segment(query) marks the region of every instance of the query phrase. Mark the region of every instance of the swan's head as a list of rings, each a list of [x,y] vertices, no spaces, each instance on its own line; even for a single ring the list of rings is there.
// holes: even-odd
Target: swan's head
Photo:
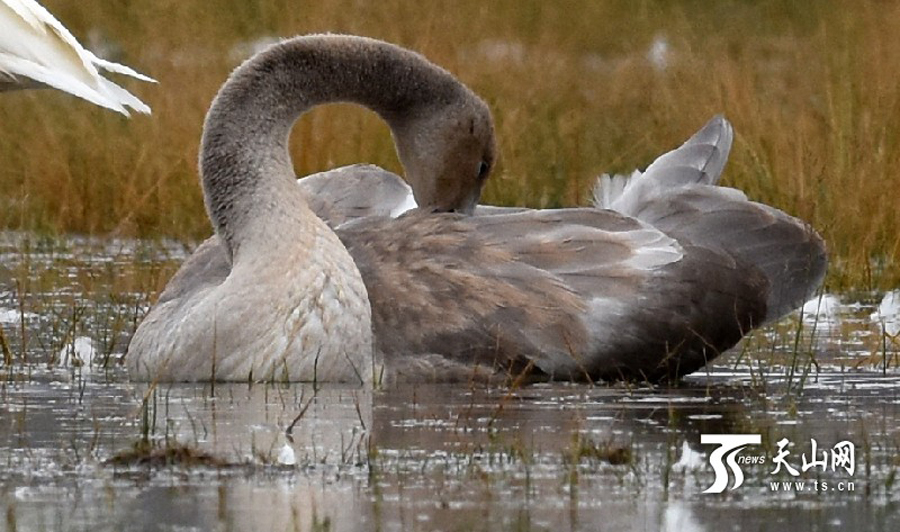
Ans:
[[[487,105],[472,93],[470,98],[448,104],[429,106],[426,112],[417,112],[394,131],[398,154],[405,169],[405,177],[412,188],[416,202],[421,209],[433,211],[472,213],[479,199],[483,187],[495,163],[496,153],[493,121]]]

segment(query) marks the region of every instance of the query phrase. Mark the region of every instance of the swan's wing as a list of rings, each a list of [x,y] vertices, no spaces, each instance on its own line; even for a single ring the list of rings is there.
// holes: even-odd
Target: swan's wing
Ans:
[[[217,235],[213,235],[202,243],[182,265],[166,286],[159,298],[157,305],[168,301],[191,297],[199,291],[216,286],[222,283],[231,271],[231,264],[225,249]]]
[[[551,368],[571,366],[572,354],[584,351],[587,339],[586,331],[579,317],[584,310],[584,301],[557,277],[548,272],[517,259],[513,251],[485,240],[471,218],[452,214],[429,214],[415,211],[396,219],[376,218],[347,223],[336,231],[350,252],[365,281],[372,307],[376,346],[400,373],[415,371],[414,379],[429,372],[442,379],[441,373],[452,368],[469,368],[469,377],[488,371],[520,372],[531,366]]]
[[[639,220],[626,217],[613,211],[592,209],[562,209],[480,217],[472,220],[483,239],[512,253],[517,261],[529,264],[558,278],[584,301],[586,311],[579,315],[588,330],[589,345],[578,360],[555,359],[551,365],[538,365],[549,375],[578,375],[571,364],[575,363],[593,378],[637,377],[655,380],[661,377],[679,375],[695,370],[734,344],[750,329],[761,322],[766,312],[766,278],[756,266],[738,261],[725,250],[680,240]]]
[[[356,164],[318,173],[299,179],[298,183],[307,195],[311,206],[315,213],[333,228],[351,220],[366,217],[376,216],[395,217],[416,207],[411,188],[400,177],[377,166],[365,164]]]
[[[100,58],[91,52],[86,50],[87,55],[92,63],[97,67],[103,70],[135,78],[139,80],[151,83],[156,83],[155,79],[140,73],[127,66]]]
[[[701,184],[714,185],[718,182],[728,158],[733,140],[733,127],[723,116],[715,116],[681,146],[657,158],[644,172],[644,178],[658,181],[672,187],[690,184]]]
[[[827,263],[824,243],[819,235],[806,224],[774,208],[751,202],[738,190],[716,186],[727,160],[733,138],[733,129],[726,119],[718,115],[680,147],[660,157],[642,174],[638,172],[631,178],[602,176],[595,190],[595,205],[610,208],[636,218],[685,243],[724,251],[746,266],[756,268],[764,274],[768,287],[766,321],[776,320],[803,303],[821,284]]]
[[[607,294],[621,292],[623,287],[664,266],[679,261],[683,255],[680,245],[673,239],[650,226],[608,210],[582,208],[533,210],[476,217],[470,221],[488,244],[500,247],[513,254],[516,259],[557,276],[576,292],[589,298],[595,293]]]
[[[44,8],[33,0],[1,0],[0,5],[0,86],[7,89],[34,86],[34,82],[52,87],[70,93],[103,107],[128,115],[127,106],[141,113],[150,113],[150,108],[123,88],[99,75],[98,68],[132,76],[145,81],[155,81],[124,66],[100,59],[82,47],[70,32]]]
[[[639,205],[635,213],[638,218],[682,242],[724,251],[741,263],[763,272],[768,286],[766,321],[776,320],[803,304],[820,286],[827,268],[826,246],[820,235],[806,223],[770,206],[749,201],[742,192],[731,188],[704,185],[689,185],[669,192]]]
[[[642,203],[636,216],[678,240],[687,249],[698,250],[685,255],[695,263],[684,262],[681,272],[672,272],[671,279],[684,280],[703,272],[698,282],[708,290],[697,293],[706,299],[714,295],[716,300],[691,309],[718,308],[721,316],[737,318],[732,320],[716,319],[714,313],[695,323],[705,325],[707,331],[703,335],[705,340],[721,338],[722,344],[710,341],[710,345],[727,345],[735,342],[751,328],[779,319],[801,305],[819,288],[825,275],[827,260],[825,242],[809,225],[772,207],[749,201],[739,190],[708,185],[695,184],[671,190],[653,200]],[[701,366],[705,363],[705,352],[696,350],[680,360],[679,374]],[[733,308],[729,309],[729,298],[724,286],[735,296]],[[659,284],[659,290],[670,286],[670,281]],[[724,263],[715,257],[728,259]],[[733,264],[730,274],[728,262]]]
[[[705,178],[671,187],[650,185],[628,196],[627,209],[629,214],[677,240],[686,249],[685,260],[669,270],[655,282],[655,293],[683,290],[682,296],[668,298],[676,306],[679,298],[695,304],[672,307],[683,309],[682,316],[691,316],[684,323],[702,334],[697,335],[710,346],[727,346],[734,343],[750,329],[783,317],[812,296],[822,283],[827,267],[826,246],[820,235],[807,224],[773,207],[749,201],[741,191],[706,183]],[[685,350],[677,360],[676,374],[682,374],[702,366],[715,352],[699,346]],[[659,319],[669,312],[665,305],[645,305]],[[623,323],[624,328],[633,323],[646,323],[653,318],[646,314]],[[660,321],[678,323],[678,315]],[[661,297],[649,297],[648,302],[663,301]]]
[[[670,189],[693,184],[716,185],[727,161],[733,139],[733,130],[729,122],[722,116],[716,116],[681,146],[657,158],[643,173],[636,171],[629,177],[619,175],[611,176],[605,174],[599,178],[594,189],[594,202],[597,207],[610,209],[633,216],[640,204]]]
[[[817,235],[800,222],[772,208],[750,202],[737,190],[703,185],[682,187],[659,201],[644,203],[640,215],[656,226],[606,210],[576,209],[499,212],[484,216],[434,215],[413,211],[397,219],[371,217],[347,221],[336,230],[353,257],[366,283],[372,308],[376,345],[400,373],[417,380],[430,373],[435,378],[475,378],[501,370],[519,373],[531,367],[556,378],[639,377],[653,380],[694,371],[735,343],[752,328],[784,311],[800,294],[816,289],[824,272],[824,245]],[[202,245],[175,276],[160,299],[164,302],[224,281],[230,266],[215,236]]]
[[[763,312],[757,273],[744,269],[724,253],[683,245],[648,225],[613,212],[590,209],[528,211],[463,218],[414,212],[395,220],[363,220],[340,227],[338,233],[357,263],[370,294],[377,347],[388,357],[409,357],[408,366],[428,365],[435,371],[450,371],[454,368],[504,366],[519,370],[530,366],[547,376],[566,379],[631,376],[654,378],[696,369],[723,349],[731,347]]]
[[[459,378],[497,371],[519,372],[531,365],[547,374],[568,379],[600,375],[595,361],[583,358],[595,336],[618,335],[612,324],[586,318],[594,306],[604,317],[616,305],[632,305],[642,285],[660,268],[679,260],[681,253],[678,243],[646,225],[612,212],[586,208],[551,211],[524,211],[474,217],[449,214],[435,215],[414,211],[398,218],[370,217],[344,223],[335,230],[355,260],[369,291],[377,348],[410,378],[421,378],[421,374],[455,372]],[[215,235],[202,244],[169,282],[158,303],[193,299],[193,295],[223,282],[230,271],[229,260]]]

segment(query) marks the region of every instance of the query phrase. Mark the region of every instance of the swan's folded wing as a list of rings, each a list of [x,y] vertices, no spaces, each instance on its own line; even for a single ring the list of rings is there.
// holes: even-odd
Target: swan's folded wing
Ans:
[[[377,349],[389,359],[418,358],[423,362],[436,358],[467,365],[476,373],[478,368],[517,372],[531,365],[541,368],[572,367],[572,353],[583,352],[587,343],[586,331],[579,317],[586,308],[585,301],[555,275],[518,259],[513,251],[500,244],[487,241],[474,218],[451,214],[429,214],[415,211],[396,219],[372,218],[344,225],[336,231],[355,260],[369,291]],[[451,367],[434,363],[431,367]]]
[[[516,370],[530,366],[554,378],[572,379],[635,374],[634,367],[656,371],[659,355],[674,332],[686,335],[691,321],[676,304],[686,293],[702,289],[695,278],[674,282],[657,296],[661,278],[671,279],[678,272],[683,251],[676,241],[647,225],[613,212],[593,209],[531,210],[466,218],[413,212],[397,220],[353,222],[337,230],[361,271],[368,287],[379,349],[388,357],[426,354],[421,363],[434,359],[479,366],[501,365]],[[431,362],[431,366],[450,368],[454,364]],[[610,360],[607,353],[621,353],[623,358]],[[667,312],[658,317],[653,312],[660,307]],[[646,320],[634,322],[636,312]]]
[[[169,281],[156,304],[161,304],[167,301],[190,297],[201,290],[219,285],[223,282],[230,272],[231,264],[220,239],[217,235],[213,235],[203,242],[181,266],[174,276]]]
[[[581,209],[535,210],[477,217],[471,220],[482,236],[492,245],[501,247],[514,255],[518,260],[557,276],[575,292],[589,297],[593,294],[620,294],[655,271],[682,258],[682,249],[675,240],[650,226],[612,211],[585,208]]]
[[[805,223],[774,208],[750,201],[738,190],[716,186],[727,160],[733,138],[732,126],[722,117],[715,117],[680,147],[659,157],[643,174],[636,172],[631,178],[602,176],[595,188],[595,206],[616,210],[650,225],[682,243],[722,252],[736,260],[745,269],[754,269],[762,274],[766,285],[766,321],[776,320],[801,304],[813,294],[823,279],[827,262],[824,242],[818,234]]]
[[[806,223],[771,206],[749,201],[742,192],[731,188],[702,185],[691,185],[670,191],[666,194],[640,205],[635,214],[640,219],[681,241],[713,249],[723,250],[747,267],[753,267],[764,273],[768,286],[766,322],[778,319],[803,303],[818,289],[826,273],[827,257],[825,244],[820,235]]]
[[[416,206],[410,187],[399,176],[374,165],[356,164],[306,176],[298,180],[298,184],[307,195],[311,207],[315,213],[333,228],[351,220],[372,216],[395,217]]]
[[[587,309],[578,317],[586,325],[590,345],[576,362],[592,378],[634,377],[651,379],[682,374],[696,369],[732,345],[765,314],[764,282],[759,271],[736,260],[724,250],[680,241],[652,226],[612,211],[592,209],[563,209],[481,217],[473,220],[483,238],[513,254],[516,259],[554,275],[583,299]],[[547,374],[564,375],[572,372],[570,361],[555,359],[554,365],[541,367]]]

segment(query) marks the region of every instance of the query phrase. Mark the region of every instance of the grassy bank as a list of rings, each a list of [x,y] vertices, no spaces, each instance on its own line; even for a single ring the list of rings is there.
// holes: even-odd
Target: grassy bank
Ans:
[[[900,216],[897,212],[900,158],[900,6],[881,2],[686,1],[571,1],[562,6],[536,0],[413,2],[390,0],[376,3],[342,0],[310,2],[218,0],[203,2],[150,1],[77,3],[49,0],[43,3],[83,41],[111,50],[111,56],[159,79],[160,85],[123,82],[153,107],[154,115],[128,120],[53,91],[0,94],[0,227],[56,232],[199,238],[210,233],[196,176],[196,153],[205,109],[220,84],[247,53],[247,43],[265,37],[324,31],[357,33],[382,38],[419,50],[454,73],[487,99],[496,116],[502,159],[484,198],[486,202],[544,207],[585,204],[593,178],[602,171],[630,171],[683,141],[715,113],[725,113],[738,132],[724,182],[811,222],[828,239],[833,263],[828,283],[834,290],[885,288],[900,284]],[[296,127],[292,139],[298,175],[363,160],[400,171],[387,129],[374,115],[344,105],[316,110]],[[648,61],[648,50],[664,40],[668,47],[665,68]]]

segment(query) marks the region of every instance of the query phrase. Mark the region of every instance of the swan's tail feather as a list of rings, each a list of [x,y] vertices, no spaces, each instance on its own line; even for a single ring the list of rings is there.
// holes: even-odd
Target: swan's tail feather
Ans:
[[[598,178],[593,190],[593,203],[595,207],[603,209],[615,210],[613,206],[616,202],[625,192],[633,181],[643,174],[638,170],[634,170],[631,175],[616,174],[612,175],[604,173]]]
[[[717,184],[728,158],[733,140],[733,127],[722,115],[717,115],[709,121],[680,147],[657,158],[644,172],[645,178],[657,180],[662,184],[670,187],[693,183],[713,185]]]
[[[597,207],[615,210],[626,215],[634,215],[636,210],[644,202],[670,189],[693,184],[716,185],[727,161],[733,139],[733,130],[729,122],[722,116],[716,116],[681,146],[657,158],[644,172],[636,171],[629,176],[603,174],[594,186],[594,203]]]

